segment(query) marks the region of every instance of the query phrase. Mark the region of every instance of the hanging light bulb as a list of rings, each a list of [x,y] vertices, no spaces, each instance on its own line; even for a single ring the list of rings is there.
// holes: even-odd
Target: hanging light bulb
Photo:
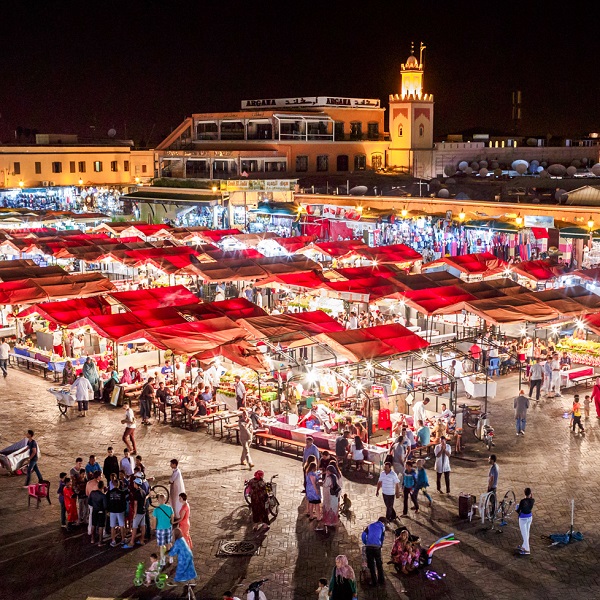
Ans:
[[[515,219],[516,225],[520,227],[521,226],[523,222],[523,218],[521,217],[520,212]]]
[[[594,225],[594,221],[591,215],[587,223],[587,225],[590,230],[591,231]]]
[[[408,212],[406,208],[403,208],[401,212],[401,216],[404,218],[406,218],[408,214]]]
[[[460,214],[459,212],[459,219],[462,223],[463,222],[466,216],[464,212],[464,211],[461,210]]]

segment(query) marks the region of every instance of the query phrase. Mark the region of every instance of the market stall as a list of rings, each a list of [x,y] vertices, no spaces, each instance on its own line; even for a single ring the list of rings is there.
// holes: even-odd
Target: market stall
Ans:
[[[450,273],[455,275],[466,281],[478,281],[478,280],[502,277],[508,265],[506,261],[498,258],[489,252],[480,252],[482,253],[469,254],[458,256],[445,256],[430,262],[422,265],[422,272],[427,272],[433,269],[447,269]]]

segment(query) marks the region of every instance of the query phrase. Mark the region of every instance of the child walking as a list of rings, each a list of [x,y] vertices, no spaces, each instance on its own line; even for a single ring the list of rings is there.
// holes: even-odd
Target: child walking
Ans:
[[[328,600],[329,596],[329,592],[328,581],[326,578],[320,578],[318,582],[318,587],[316,591],[318,595],[318,600]]]
[[[429,486],[428,476],[425,467],[425,459],[418,459],[416,462],[416,483],[417,481],[416,490],[416,494],[417,496],[419,491],[422,491],[426,498],[428,499],[430,508],[432,505],[432,497],[428,494],[427,489]]]
[[[576,394],[573,401],[571,417],[572,429],[575,433],[575,427],[578,426],[581,433],[586,433],[581,423],[581,407],[579,401],[579,396],[580,395]]]
[[[590,408],[591,400],[590,395],[586,395],[584,399],[584,411],[585,419],[588,420],[590,415]]]

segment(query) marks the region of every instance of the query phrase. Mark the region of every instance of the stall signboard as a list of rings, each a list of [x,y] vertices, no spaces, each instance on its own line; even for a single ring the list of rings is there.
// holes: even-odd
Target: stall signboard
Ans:
[[[554,228],[554,217],[550,216],[538,215],[524,215],[524,227],[537,227],[549,229]]]
[[[220,185],[220,190],[229,192],[236,191],[294,191],[297,183],[296,179],[261,180],[257,179],[242,179],[240,180],[221,180]]]
[[[323,205],[322,210],[322,217],[327,218],[342,219],[356,221],[360,220],[362,214],[354,208],[356,207],[350,207],[330,205]]]
[[[241,100],[241,109],[246,110],[256,108],[265,108],[269,109],[278,108],[313,108],[317,107],[326,108],[363,108],[376,109],[380,108],[380,99],[355,98],[335,97],[316,97],[309,96],[305,97],[268,99],[263,99]]]

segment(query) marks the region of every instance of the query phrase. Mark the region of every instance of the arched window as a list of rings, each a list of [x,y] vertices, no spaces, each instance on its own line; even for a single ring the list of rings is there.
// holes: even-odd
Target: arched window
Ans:
[[[420,137],[423,137],[424,135],[424,127],[425,126],[421,125],[419,127],[419,133]]]
[[[398,130],[398,136],[401,137],[403,136],[403,126],[401,125],[399,125]]]

